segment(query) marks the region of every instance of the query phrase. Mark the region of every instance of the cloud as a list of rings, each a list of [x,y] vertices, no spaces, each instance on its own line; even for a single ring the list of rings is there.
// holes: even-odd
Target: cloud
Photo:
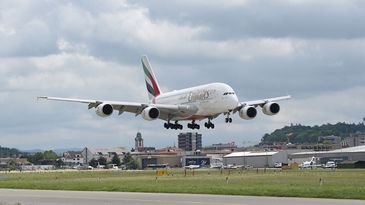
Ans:
[[[172,22],[195,24],[201,24],[208,25],[215,32],[207,33],[207,37],[213,39],[238,39],[256,37],[265,38],[269,37],[282,38],[297,38],[362,38],[365,28],[361,26],[361,21],[364,17],[364,4],[360,1],[335,0],[330,4],[324,0],[317,1],[285,0],[261,3],[263,2],[253,0],[243,1],[243,6],[238,6],[226,7],[227,3],[222,3],[219,1],[208,1],[213,3],[208,6],[203,6],[199,4],[185,4],[178,1],[155,1],[137,0],[142,5],[147,5],[151,12],[155,18],[169,18]]]
[[[363,94],[365,91],[365,86],[360,86],[348,89],[329,92],[325,94],[318,95],[312,96],[308,98],[302,99],[294,99],[292,102],[287,104],[287,110],[292,110],[289,112],[285,112],[276,119],[280,120],[289,119],[293,123],[303,123],[309,125],[313,125],[320,124],[324,122],[331,123],[344,122],[348,122],[355,123],[360,122],[363,117],[363,113],[357,111],[363,109],[363,103],[365,99]]]

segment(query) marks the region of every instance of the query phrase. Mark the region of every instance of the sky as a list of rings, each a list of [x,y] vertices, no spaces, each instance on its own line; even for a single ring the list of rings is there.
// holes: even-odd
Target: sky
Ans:
[[[203,1],[153,0],[82,0],[78,1],[66,0],[59,1],[45,0],[34,1],[16,0],[1,0],[0,8],[0,145],[22,149],[43,149],[118,146],[133,147],[136,133],[141,132],[147,146],[165,147],[175,145],[180,131],[163,129],[163,121],[148,122],[129,113],[103,118],[97,116],[94,110],[88,110],[86,104],[37,101],[36,96],[51,96],[120,101],[147,102],[148,98],[140,58],[141,54],[148,56],[160,85],[165,92],[212,82],[227,82],[235,91],[241,101],[253,100],[290,94],[294,99],[280,103],[282,112],[275,116],[267,116],[260,112],[254,120],[244,120],[235,115],[232,124],[225,124],[223,115],[213,121],[217,127],[213,130],[201,129],[204,144],[235,142],[239,147],[258,143],[263,135],[290,124],[312,125],[341,122],[360,123],[365,115],[365,1],[355,0],[288,0],[266,1],[244,0],[207,0]]]

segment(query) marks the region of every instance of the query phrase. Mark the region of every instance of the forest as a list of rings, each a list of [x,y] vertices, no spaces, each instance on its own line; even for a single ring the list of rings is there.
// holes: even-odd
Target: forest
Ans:
[[[269,134],[269,132],[263,136],[261,140],[261,144],[272,144],[275,142],[284,142],[296,144],[313,144],[318,142],[318,137],[322,136],[326,136],[333,135],[341,137],[342,139],[346,137],[350,136],[350,134],[358,132],[365,131],[365,123],[354,124],[350,124],[342,122],[340,122],[336,124],[325,124],[318,126],[319,125],[311,126],[307,126],[299,124],[294,125],[286,126],[280,129],[278,129]]]

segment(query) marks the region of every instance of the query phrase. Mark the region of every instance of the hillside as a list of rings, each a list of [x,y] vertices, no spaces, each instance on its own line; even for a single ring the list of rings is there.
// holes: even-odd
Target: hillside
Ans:
[[[1,147],[0,145],[0,158],[12,157],[17,156],[22,154],[23,153],[18,150],[14,148]]]
[[[296,125],[285,126],[284,128],[278,129],[270,134],[266,134],[262,137],[261,142],[263,144],[271,144],[274,142],[288,142],[288,138],[290,139],[290,143],[296,144],[303,143],[317,143],[319,136],[325,136],[332,135],[339,136],[342,138],[349,136],[352,133],[359,131],[365,131],[365,123],[354,124],[340,123],[335,124],[326,124],[319,126],[305,126],[300,124]]]

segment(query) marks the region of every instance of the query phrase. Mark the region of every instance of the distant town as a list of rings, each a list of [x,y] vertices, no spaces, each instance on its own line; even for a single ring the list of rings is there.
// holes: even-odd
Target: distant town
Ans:
[[[202,147],[203,135],[197,132],[183,132],[177,135],[178,145],[159,148],[145,146],[142,132],[137,132],[130,140],[134,140],[135,146],[131,149],[122,146],[114,147],[85,147],[81,150],[72,150],[66,151],[61,154],[51,150],[34,152],[23,152],[13,148],[0,147],[0,170],[5,171],[30,171],[60,169],[77,169],[82,170],[105,169],[149,169],[182,167],[187,168],[240,168],[244,169],[261,168],[280,168],[295,164],[301,168],[327,167],[334,168],[365,168],[365,123],[354,124],[338,123],[318,126],[289,125],[270,134],[265,134],[258,145],[246,147],[238,147],[235,142],[222,142]]]

